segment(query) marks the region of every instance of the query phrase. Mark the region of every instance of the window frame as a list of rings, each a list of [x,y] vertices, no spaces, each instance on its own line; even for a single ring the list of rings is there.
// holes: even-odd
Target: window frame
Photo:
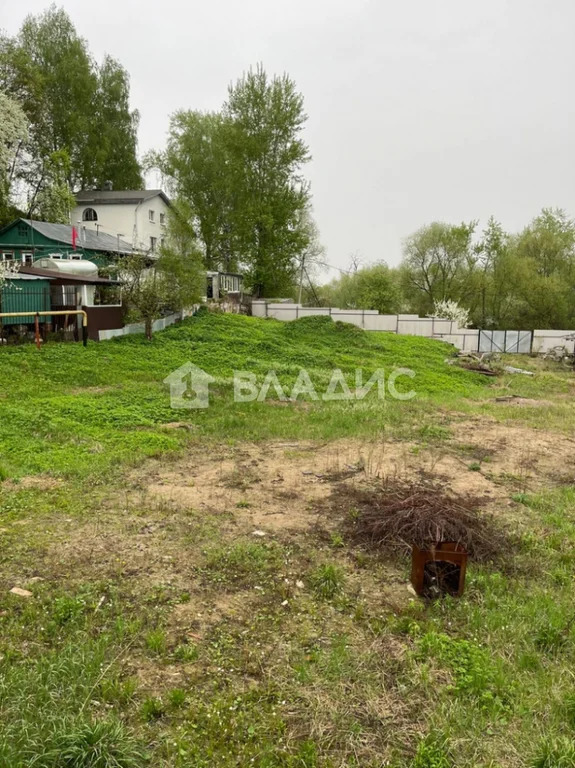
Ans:
[[[149,223],[156,223],[155,220],[155,210],[153,209],[149,209],[148,212],[148,219]]]
[[[88,207],[83,210],[82,215],[82,222],[98,222],[99,220],[98,214],[96,210],[92,207]],[[87,215],[88,212],[92,212],[90,213],[93,214],[93,217],[88,218]]]

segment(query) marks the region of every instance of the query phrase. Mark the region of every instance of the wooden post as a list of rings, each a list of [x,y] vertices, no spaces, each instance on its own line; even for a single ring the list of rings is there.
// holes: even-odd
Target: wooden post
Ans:
[[[41,348],[40,330],[39,327],[39,315],[40,314],[36,313],[35,318],[35,342],[38,350],[39,349]]]

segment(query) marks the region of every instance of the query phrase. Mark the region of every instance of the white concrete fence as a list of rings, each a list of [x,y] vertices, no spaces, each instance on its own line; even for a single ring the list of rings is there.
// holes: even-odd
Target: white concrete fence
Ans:
[[[355,310],[326,307],[304,307],[295,303],[254,300],[252,304],[252,315],[258,317],[268,317],[283,321],[290,321],[309,316],[329,316],[336,320],[353,324],[367,331],[381,331],[440,339],[453,344],[462,351],[471,352],[487,351],[544,352],[557,345],[565,345],[570,350],[575,349],[575,342],[565,340],[561,337],[575,332],[571,331],[541,330],[529,331],[480,331],[476,329],[459,328],[455,322],[441,318],[424,318],[411,314],[381,315],[375,310]]]

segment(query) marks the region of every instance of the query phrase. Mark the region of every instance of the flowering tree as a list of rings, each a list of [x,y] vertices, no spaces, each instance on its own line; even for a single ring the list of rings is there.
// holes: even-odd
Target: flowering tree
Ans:
[[[469,310],[462,307],[455,301],[448,300],[434,301],[434,317],[450,320],[456,322],[459,328],[464,328],[468,327],[470,323]]]
[[[9,206],[10,191],[18,155],[28,136],[28,130],[27,119],[20,105],[0,90],[0,219],[4,217],[5,212]]]
[[[10,285],[12,279],[16,278],[18,271],[18,265],[10,261],[0,262],[0,305],[1,303],[1,291],[6,285]]]

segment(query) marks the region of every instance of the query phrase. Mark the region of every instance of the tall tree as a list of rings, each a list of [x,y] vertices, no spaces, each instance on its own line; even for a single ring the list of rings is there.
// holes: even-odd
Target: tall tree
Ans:
[[[298,277],[301,259],[308,252],[315,233],[306,214],[309,200],[309,186],[302,176],[302,167],[310,159],[308,149],[301,136],[306,117],[303,108],[303,98],[287,75],[270,78],[261,67],[251,70],[229,88],[228,99],[220,113],[185,111],[173,115],[166,151],[149,156],[149,163],[156,164],[171,180],[175,194],[190,204],[194,228],[203,244],[206,267],[233,270],[240,267],[246,272],[246,283],[261,295],[291,294]]]
[[[406,295],[420,315],[432,313],[435,301],[454,300],[466,304],[473,292],[470,276],[475,271],[476,259],[472,239],[476,226],[475,222],[451,225],[440,222],[435,222],[422,228],[406,239],[402,264],[403,286]]]
[[[231,161],[227,139],[229,125],[220,113],[203,113],[196,111],[180,111],[172,117],[166,152],[148,158],[149,163],[158,165],[165,174],[173,180],[174,191],[179,198],[188,201],[193,225],[204,246],[206,268],[232,271],[237,268],[238,256],[232,229],[234,195],[233,180],[230,173]]]
[[[520,299],[520,305],[517,311],[517,324],[527,328],[570,328],[575,321],[575,222],[569,219],[563,210],[544,209],[522,233],[514,238],[513,249],[518,269],[517,288]]]
[[[12,207],[10,201],[10,196],[14,171],[18,155],[26,141],[28,137],[28,128],[26,115],[21,107],[15,100],[4,93],[0,92],[0,114],[2,118],[0,122],[0,226],[7,224],[12,212]]]
[[[137,114],[129,109],[129,78],[118,63],[108,57],[99,69],[90,54],[86,41],[79,36],[65,11],[52,6],[39,16],[30,16],[25,20],[17,38],[0,38],[0,88],[19,102],[27,116],[30,127],[30,135],[25,152],[20,153],[15,175],[25,186],[30,202],[30,213],[37,205],[37,200],[52,183],[55,158],[67,157],[65,182],[71,190],[100,185],[105,180],[111,180],[116,187],[141,185],[141,177],[136,155]]]
[[[143,184],[140,165],[137,159],[137,134],[139,123],[139,114],[137,110],[131,111],[129,102],[130,92],[129,74],[119,62],[110,56],[106,56],[102,64],[97,70],[97,87],[94,104],[94,114],[90,126],[88,151],[81,172],[81,186],[92,184],[100,187],[109,180],[116,189],[139,189]]]
[[[302,168],[310,159],[308,148],[301,135],[307,117],[304,111],[302,95],[297,91],[295,83],[286,75],[270,78],[259,65],[255,71],[251,70],[230,87],[223,113],[229,124],[228,132],[230,172],[233,183],[234,200],[232,226],[240,255],[247,268],[247,280],[260,295],[277,295],[293,284],[297,269],[297,259],[308,245],[308,234],[305,227],[300,226],[301,216],[309,201],[309,186],[302,175]]]
[[[512,238],[494,217],[490,217],[475,251],[478,257],[477,268],[472,281],[477,298],[472,318],[479,328],[511,328],[516,318],[518,297],[517,290],[519,274],[517,260],[512,248]]]

